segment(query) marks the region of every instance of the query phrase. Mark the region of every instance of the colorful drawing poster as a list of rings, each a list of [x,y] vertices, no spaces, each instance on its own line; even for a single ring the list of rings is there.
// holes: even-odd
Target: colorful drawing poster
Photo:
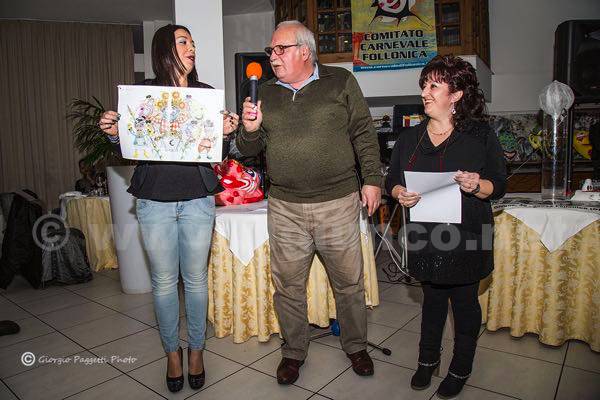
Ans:
[[[119,123],[119,134],[122,154],[125,159],[142,160],[188,162],[220,162],[222,158],[223,120],[221,112],[224,108],[224,90],[176,87],[119,85],[118,111],[121,116]]]
[[[422,67],[437,54],[434,0],[352,0],[351,7],[352,16],[353,66],[353,71],[400,69]]]

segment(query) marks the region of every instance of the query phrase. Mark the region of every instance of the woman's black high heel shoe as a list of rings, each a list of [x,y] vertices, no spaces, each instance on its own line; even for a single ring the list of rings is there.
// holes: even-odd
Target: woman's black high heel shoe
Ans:
[[[184,382],[184,377],[182,372],[182,376],[172,378],[168,376],[168,367],[167,369],[167,373],[166,380],[167,386],[169,391],[174,393],[179,391],[183,388]],[[179,347],[178,350],[182,371],[183,371],[183,351],[181,347]]]
[[[411,388],[415,390],[422,390],[426,389],[430,386],[431,382],[432,375],[439,371],[440,361],[439,359],[437,362],[431,363],[423,363],[419,362],[417,371],[413,376],[411,380]]]
[[[202,373],[193,375],[188,372],[188,380],[190,386],[193,390],[197,390],[199,389],[204,385],[205,381],[205,368],[203,365],[203,369]],[[188,346],[187,352],[188,350],[188,370],[189,372],[189,363],[191,350]]]

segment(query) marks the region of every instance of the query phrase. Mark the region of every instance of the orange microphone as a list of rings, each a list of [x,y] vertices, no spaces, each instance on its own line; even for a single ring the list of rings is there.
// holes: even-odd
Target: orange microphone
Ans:
[[[256,62],[252,62],[247,65],[246,70],[246,75],[250,82],[249,92],[252,104],[257,104],[257,96],[258,80],[260,80],[262,76],[262,68],[260,64]]]

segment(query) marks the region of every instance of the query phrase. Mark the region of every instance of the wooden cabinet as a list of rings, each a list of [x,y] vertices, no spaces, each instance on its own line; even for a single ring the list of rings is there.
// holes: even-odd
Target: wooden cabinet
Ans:
[[[320,61],[326,63],[352,61],[352,41],[351,0],[276,0],[275,9],[276,22],[295,19],[299,20],[314,32]],[[488,0],[435,0],[436,28],[439,54],[478,55],[488,66],[490,65]]]
[[[276,24],[283,21],[290,20],[297,20],[303,23],[312,30],[312,26],[309,26],[307,17],[311,9],[312,0],[276,0],[275,9],[275,16]]]
[[[489,32],[489,13],[487,0],[435,0],[436,24],[436,33],[438,45],[438,53],[443,55],[447,54],[464,55],[478,55],[489,67],[490,63]]]
[[[314,6],[312,16],[313,22],[312,29],[315,34],[317,49],[321,62],[338,62],[351,60],[352,48],[352,29],[351,0],[313,0]]]
[[[305,24],[314,34],[320,61],[326,63],[351,61],[352,43],[351,0],[276,0],[275,11],[276,23],[295,19]]]

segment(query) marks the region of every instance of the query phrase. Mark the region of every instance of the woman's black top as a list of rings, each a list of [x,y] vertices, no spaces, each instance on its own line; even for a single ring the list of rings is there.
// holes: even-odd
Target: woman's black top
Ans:
[[[436,147],[432,144],[426,129],[428,119],[420,124],[402,133],[394,147],[389,171],[386,181],[387,192],[391,194],[393,187],[397,185],[405,186],[404,171],[433,172],[453,172],[458,170],[480,173],[480,178],[492,181],[494,188],[493,193],[486,199],[482,200],[473,195],[461,191],[462,203],[462,220],[461,224],[417,223],[409,225],[408,234],[408,267],[411,275],[420,281],[441,284],[459,284],[475,282],[487,276],[493,269],[493,216],[489,200],[499,198],[504,195],[506,184],[506,167],[502,149],[496,136],[488,124],[483,122],[467,121],[461,129],[455,129],[447,139]],[[443,246],[435,245],[441,241]]]
[[[208,163],[184,163],[153,161],[141,161],[135,169],[128,192],[137,198],[169,202],[189,200],[205,197],[221,191],[216,175]],[[188,81],[188,87],[213,89],[210,85],[196,81]],[[229,142],[224,140],[223,155],[227,155],[229,148]],[[143,85],[156,85],[154,80],[148,79],[139,84]]]

